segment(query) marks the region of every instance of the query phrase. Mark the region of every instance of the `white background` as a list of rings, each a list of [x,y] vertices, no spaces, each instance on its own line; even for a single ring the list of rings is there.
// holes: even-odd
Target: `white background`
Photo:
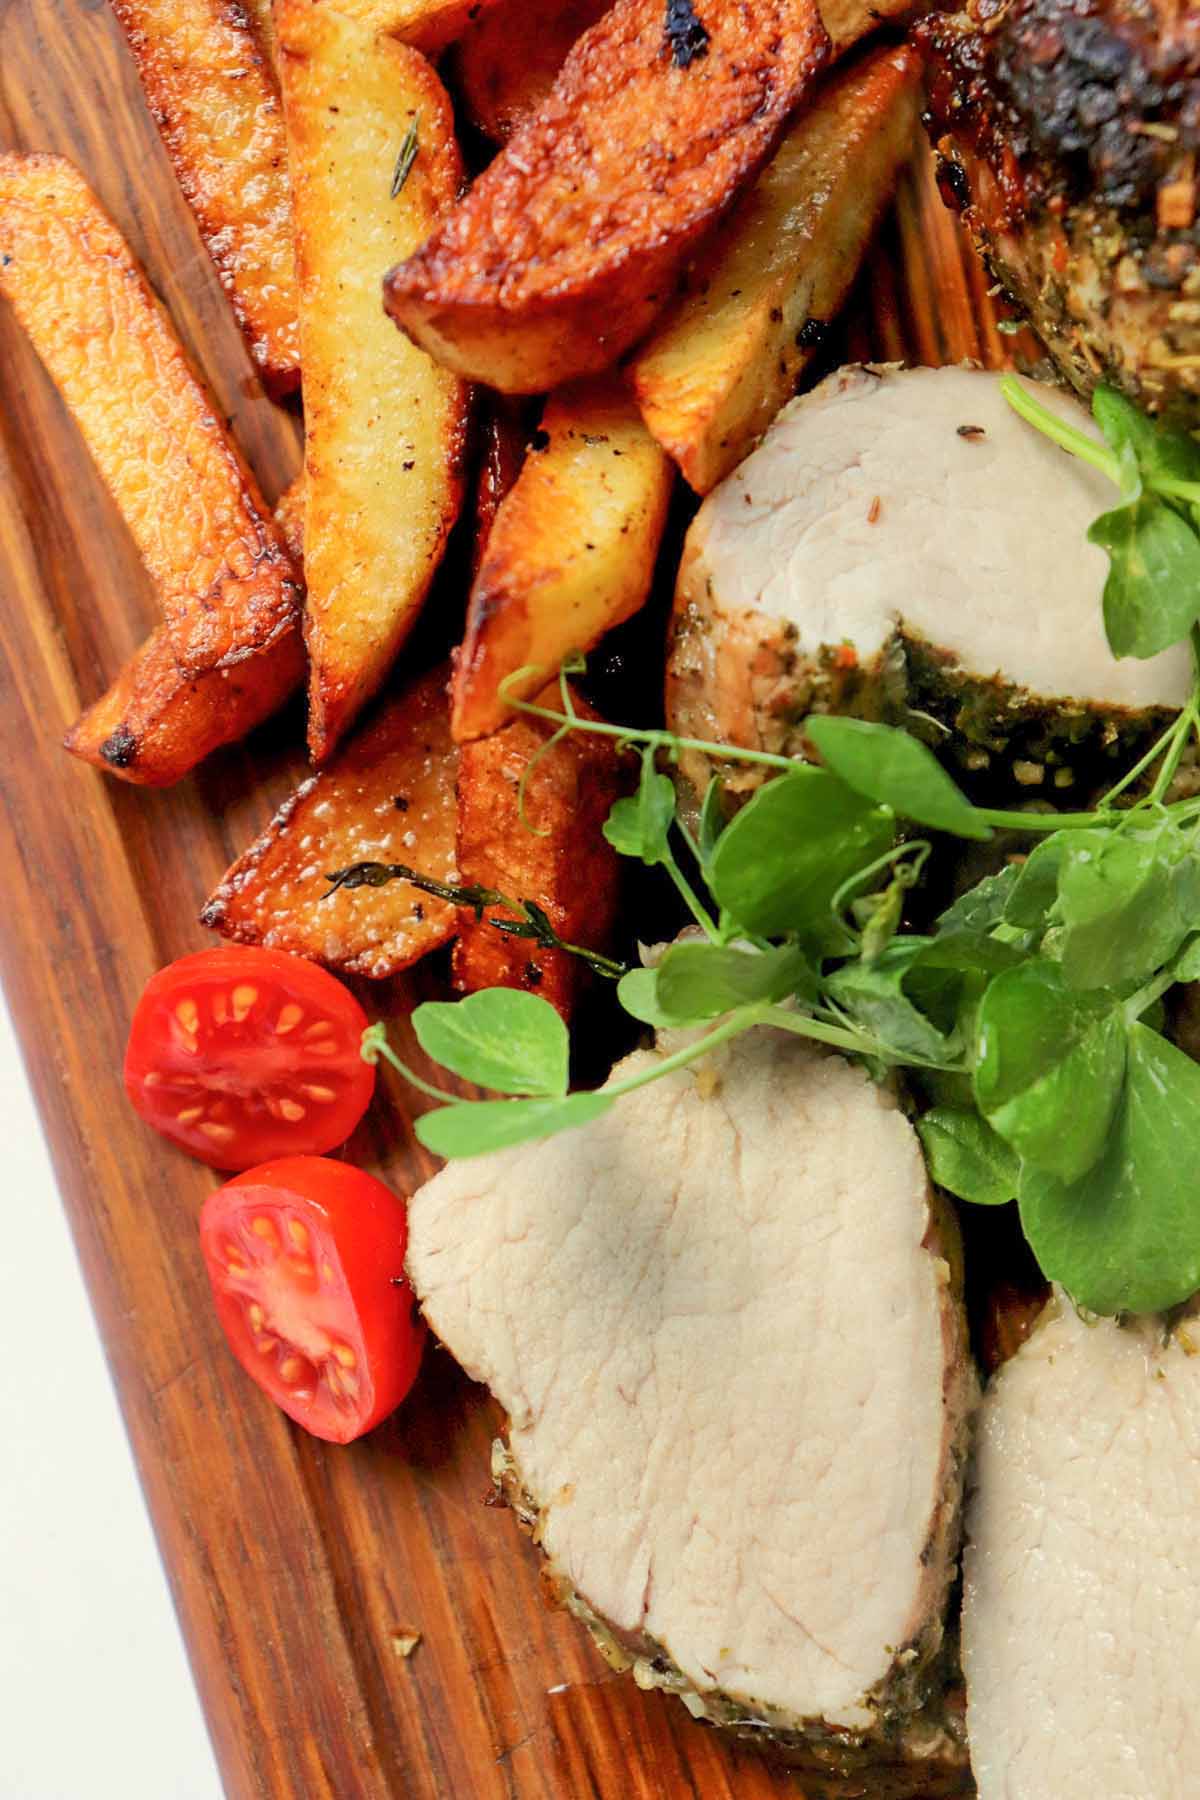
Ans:
[[[0,1139],[6,1175],[0,1273],[0,1319],[5,1351],[0,1379],[0,1797],[4,1800],[219,1800],[221,1787],[109,1377],[6,1008],[0,997]]]

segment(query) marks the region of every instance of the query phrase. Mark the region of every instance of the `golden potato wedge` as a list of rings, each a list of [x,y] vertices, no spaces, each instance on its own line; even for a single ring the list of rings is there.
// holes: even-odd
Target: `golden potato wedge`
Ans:
[[[232,597],[227,586],[213,611],[198,601],[175,627],[164,626],[155,631],[106,692],[68,732],[63,742],[71,753],[112,774],[143,786],[165,786],[179,780],[213,751],[246,735],[287,698],[303,679],[304,657],[294,601],[283,602],[259,585],[248,584],[241,594]]]
[[[526,435],[518,404],[499,395],[488,395],[480,424],[480,444],[475,478],[473,531],[471,550],[471,581],[478,575],[501,503],[514,486],[524,462],[526,447]]]
[[[465,637],[456,667],[453,700],[453,732],[459,743],[488,734],[503,724],[509,713],[499,685],[521,668],[533,670],[510,693],[525,699],[554,673],[570,650],[589,651],[609,629],[635,613],[647,598],[674,478],[670,461],[647,431],[626,388],[616,377],[602,377],[564,389],[551,397],[516,484],[500,505],[470,597]]]
[[[382,311],[378,281],[392,259],[415,248],[453,204],[462,176],[449,98],[426,58],[375,26],[406,10],[382,0],[359,8],[374,24],[314,0],[277,0],[276,13],[296,223],[305,401],[305,513],[306,639],[310,662],[309,746],[315,761],[325,758],[360,708],[379,688],[417,615],[461,503],[468,394],[463,384],[397,336]]]
[[[629,766],[617,753],[611,739],[572,734],[539,758],[525,785],[523,821],[518,797],[522,776],[545,746],[553,727],[522,716],[490,738],[462,746],[459,753],[457,853],[460,882],[494,889],[517,901],[530,900],[541,906],[561,939],[604,953],[610,945],[619,903],[620,859],[602,835],[602,826],[613,803],[629,786]],[[588,974],[585,964],[570,954],[506,934],[491,919],[510,915],[494,906],[478,921],[470,911],[461,912],[453,962],[454,985],[466,993],[494,985],[538,991],[567,1018]],[[561,702],[557,682],[544,692],[544,703],[558,709]],[[576,694],[575,707],[584,717],[598,716]]]
[[[693,490],[705,494],[744,458],[794,391],[798,376],[822,340],[827,325],[842,303],[910,148],[918,120],[921,63],[915,52],[902,48],[874,51],[833,77],[795,123],[765,170],[688,273],[684,296],[637,353],[630,368],[633,387],[649,430],[673,456]]]
[[[298,571],[303,573],[303,547],[305,508],[305,485],[302,470],[278,499],[274,511],[274,515]]]
[[[278,72],[277,49],[271,0],[240,0],[241,8],[258,37],[260,48],[264,51],[276,83],[278,86]]]
[[[299,383],[298,301],[293,261],[291,205],[280,97],[267,49],[240,6],[225,0],[110,0],[126,35],[151,111],[176,174],[265,383],[277,394]]]
[[[454,52],[457,86],[472,122],[496,143],[503,143],[543,104],[573,43],[607,11],[611,0],[503,0],[467,26]]]
[[[67,743],[73,752],[135,782],[159,784],[177,779],[217,745],[234,740],[274,709],[302,676],[297,575],[278,526],[121,235],[70,162],[54,155],[0,155],[0,285],[73,416],[153,578],[164,622],[106,697],[79,721]]]
[[[915,16],[930,10],[931,0],[819,0],[822,20],[831,42],[834,58],[839,56],[886,23],[904,24]]]
[[[331,6],[348,18],[417,48],[430,55],[443,49],[463,32],[471,20],[487,12],[497,0],[317,0],[323,8]]]
[[[234,941],[285,950],[342,970],[373,978],[389,977],[449,940],[457,928],[457,908],[404,882],[329,891],[326,874],[364,861],[401,862],[441,882],[455,881],[456,780],[457,754],[448,734],[447,667],[441,666],[385,699],[370,721],[348,741],[326,768],[299,785],[257,841],[233,864],[201,913],[202,922]]]
[[[705,7],[703,24],[689,7],[664,7],[663,0],[620,0],[576,43],[539,111],[518,131],[423,248],[390,272],[385,287],[387,307],[399,325],[443,365],[506,392],[539,392],[608,366],[645,332],[669,298],[682,264],[772,152],[790,114],[808,92],[829,51],[815,0],[733,0]]]

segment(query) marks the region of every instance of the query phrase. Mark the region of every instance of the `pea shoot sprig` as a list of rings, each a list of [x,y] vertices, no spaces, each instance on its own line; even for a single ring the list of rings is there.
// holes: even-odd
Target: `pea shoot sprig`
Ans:
[[[498,989],[416,1008],[412,1020],[421,1049],[443,1069],[505,1098],[474,1101],[432,1086],[396,1057],[379,1026],[366,1034],[364,1056],[385,1058],[440,1106],[416,1121],[420,1140],[442,1156],[470,1156],[539,1138],[601,1116],[631,1091],[702,1060],[746,1031],[769,1025],[856,1057],[877,1077],[901,1071],[923,1111],[917,1123],[933,1179],[963,1200],[990,1206],[1016,1201],[1023,1230],[1045,1274],[1096,1313],[1161,1311],[1200,1289],[1200,1067],[1162,1035],[1163,997],[1174,983],[1200,979],[1200,799],[1169,800],[1182,756],[1200,731],[1200,538],[1186,603],[1173,593],[1186,551],[1156,565],[1146,548],[1162,538],[1160,502],[1192,537],[1200,493],[1172,440],[1140,420],[1131,428],[1119,403],[1107,450],[1077,433],[1089,459],[1119,479],[1130,520],[1101,537],[1112,557],[1105,621],[1117,653],[1151,654],[1190,633],[1198,675],[1188,702],[1155,743],[1091,812],[1049,814],[976,807],[925,745],[898,729],[848,718],[813,716],[805,727],[820,765],[581,718],[563,676],[560,709],[512,700],[514,707],[555,726],[554,739],[579,731],[612,737],[640,760],[636,791],[613,805],[604,834],[621,855],[667,871],[699,931],[617,981],[618,1001],[634,1019],[657,1028],[691,1027],[681,1047],[594,1092],[569,1093],[569,1037],[556,1011],[535,994]],[[924,933],[903,929],[905,902],[931,857],[950,840],[985,842],[999,832],[1023,834],[1009,860],[961,896]],[[666,769],[685,750],[765,767],[774,776],[728,821],[715,777],[692,830]],[[1084,455],[1056,415],[1048,413],[1057,442]],[[1038,405],[1014,382],[1026,415]]]

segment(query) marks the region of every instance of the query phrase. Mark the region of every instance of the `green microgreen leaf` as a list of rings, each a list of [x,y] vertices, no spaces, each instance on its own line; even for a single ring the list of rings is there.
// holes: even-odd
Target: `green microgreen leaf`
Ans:
[[[854,791],[878,804],[890,806],[900,817],[968,839],[988,840],[993,832],[924,743],[904,731],[880,724],[831,715],[813,715],[806,721],[805,732],[821,755],[825,765]]]
[[[466,1080],[503,1093],[556,1098],[565,1094],[568,1084],[569,1041],[566,1025],[554,1007],[542,997],[520,990],[496,987],[478,991],[456,1002],[428,1002],[416,1008],[411,1019],[420,1046],[432,1060]]]
[[[962,1200],[984,1205],[1002,1205],[1017,1197],[1021,1162],[1013,1149],[977,1114],[943,1106],[930,1109],[916,1124],[932,1180]]]
[[[1200,616],[1200,542],[1194,529],[1164,498],[1140,488],[1136,495],[1118,507],[1101,515],[1088,530],[1088,539],[1106,550],[1111,561],[1103,598],[1104,623],[1110,648],[1117,657],[1151,658],[1179,642]]]
[[[909,938],[892,944],[879,960],[870,966],[860,960],[848,962],[826,979],[823,989],[841,1013],[886,1048],[895,1060],[937,1065],[953,1062],[957,1048],[951,1036],[905,990],[905,980],[924,948],[926,939]]]
[[[1160,1312],[1190,1297],[1200,1286],[1200,1065],[1145,1026],[1137,1023],[1129,1032],[1127,1072],[1120,1105],[1099,1160],[1072,1183],[1026,1164],[1019,1191],[1022,1227],[1045,1275],[1063,1284],[1079,1304],[1100,1314]]]
[[[698,845],[702,867],[707,868],[714,853],[717,841],[726,825],[722,786],[718,777],[714,776],[710,780],[704,796],[699,819]]]
[[[784,945],[765,951],[687,941],[670,947],[657,966],[656,1001],[667,1016],[699,1020],[711,1018],[745,1004],[760,1001],[778,1002],[802,988],[815,998],[815,982],[803,953],[795,945]]]
[[[1066,833],[1059,876],[1056,914],[1064,929],[1058,949],[1065,981],[1077,988],[1117,987],[1143,981],[1173,956],[1190,930],[1200,925],[1200,864],[1187,837],[1166,818],[1147,830]]]
[[[1005,923],[1033,931],[1045,931],[1057,897],[1059,877],[1070,837],[1077,834],[1059,831],[1037,844],[1023,863],[1014,867],[1014,877],[1002,915]],[[1081,838],[1089,833],[1079,832]]]
[[[621,855],[639,859],[648,866],[670,862],[669,832],[675,818],[676,792],[670,777],[656,771],[653,750],[647,749],[643,754],[637,793],[615,801],[603,828],[605,838]]]
[[[635,1019],[656,1029],[668,1029],[699,1022],[689,1016],[679,1017],[667,1012],[662,1005],[658,993],[658,972],[656,968],[634,968],[622,977],[617,986],[617,996],[624,1010]]]
[[[1009,863],[997,874],[985,877],[961,895],[937,919],[938,932],[963,929],[985,932],[999,924],[1004,917],[1009,898],[1020,874],[1019,866]]]
[[[591,1121],[608,1110],[613,1100],[605,1092],[582,1092],[553,1099],[537,1098],[464,1102],[439,1108],[417,1118],[414,1129],[421,1143],[434,1154],[449,1158],[474,1157],[546,1137]]]
[[[764,785],[731,821],[717,842],[709,870],[710,886],[719,904],[748,932],[772,937],[794,933],[819,947],[847,948],[848,936],[830,912],[833,897],[849,879],[879,859],[894,843],[895,823],[890,814],[870,804],[828,771],[802,767]]]
[[[979,1109],[998,1133],[1009,1142],[1024,1160],[1069,1182],[1084,1174],[1101,1153],[1120,1094],[1125,1065],[1126,1025],[1118,999],[1107,992],[1079,992],[1068,987],[1057,964],[1039,958],[997,976],[988,986],[979,1009],[977,1062],[973,1084]]]

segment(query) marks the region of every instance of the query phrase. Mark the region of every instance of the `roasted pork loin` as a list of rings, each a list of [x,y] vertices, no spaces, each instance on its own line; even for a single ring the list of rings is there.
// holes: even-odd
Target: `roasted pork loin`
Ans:
[[[804,754],[803,720],[813,711],[849,711],[907,726],[975,779],[1061,800],[1102,779],[1186,700],[1192,679],[1185,645],[1146,661],[1116,660],[1105,639],[1101,608],[1107,558],[1086,540],[1087,526],[1118,497],[1106,479],[1041,436],[1016,416],[1000,392],[998,376],[976,370],[852,366],[785,408],[758,449],[708,497],[689,530],[678,581],[667,680],[668,722],[680,735],[789,754]],[[1089,418],[1068,392],[1042,385],[1043,402],[1089,430]],[[744,765],[725,767],[727,786],[746,788],[762,777]],[[695,786],[704,786],[709,765],[694,755],[684,765]]]
[[[1100,378],[1115,381],[1150,411],[1166,411],[1190,427],[1200,426],[1200,226],[1197,219],[1196,151],[1200,138],[1200,8],[1179,0],[972,0],[963,14],[930,16],[917,29],[930,58],[930,128],[943,157],[943,192],[964,214],[994,274],[1022,307],[1065,373],[1085,393]]]
[[[696,1070],[684,1069],[619,1101],[607,1115],[558,1139],[448,1166],[411,1200],[409,1270],[429,1322],[470,1374],[489,1385],[510,1422],[496,1472],[546,1554],[562,1598],[591,1628],[612,1661],[682,1695],[693,1714],[782,1740],[823,1779],[856,1776],[839,1794],[931,1796],[961,1791],[966,1763],[943,1704],[944,1620],[956,1555],[963,1444],[974,1392],[949,1226],[937,1215],[914,1132],[889,1095],[843,1060],[764,1030]],[[617,1068],[614,1079],[637,1072],[659,1052],[640,1053]]]
[[[1195,1322],[1082,1320],[1066,1301],[1054,1300],[1033,1334],[993,1380],[982,1409],[968,1523],[962,1632],[972,1759],[980,1800],[1191,1800],[1200,1764],[1200,1565],[1195,1524],[1200,1504],[1200,1336]]]

